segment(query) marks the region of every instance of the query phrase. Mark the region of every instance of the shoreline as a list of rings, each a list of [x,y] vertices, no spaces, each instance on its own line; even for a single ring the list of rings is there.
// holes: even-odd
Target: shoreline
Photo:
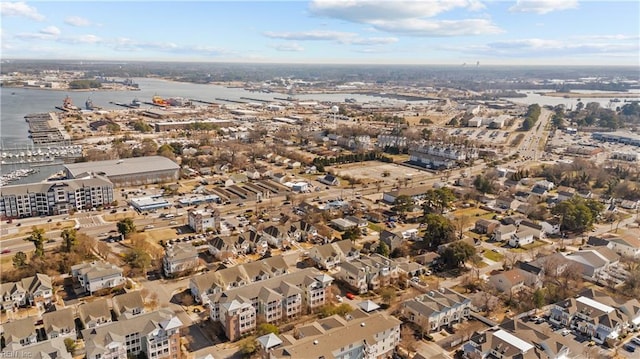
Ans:
[[[640,93],[631,93],[627,92],[619,93],[612,92],[592,93],[577,93],[571,92],[567,93],[553,92],[537,92],[539,95],[552,97],[575,98],[636,98],[640,97]]]
[[[99,88],[81,89],[59,88],[38,87],[26,86],[20,86],[4,85],[0,87],[0,88],[15,89],[36,90],[40,90],[66,92],[93,92],[116,91],[142,91],[138,88],[124,87],[117,87]]]

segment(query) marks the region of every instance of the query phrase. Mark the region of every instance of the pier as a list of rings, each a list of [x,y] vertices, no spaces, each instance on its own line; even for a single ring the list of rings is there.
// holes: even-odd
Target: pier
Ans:
[[[215,100],[228,102],[233,103],[242,104],[246,104],[247,102],[248,101],[243,101],[227,99],[223,98],[215,98]]]
[[[70,135],[67,132],[55,113],[41,113],[39,114],[30,114],[25,116],[25,120],[28,122],[30,135],[34,144],[38,145],[43,144],[54,144],[69,143],[71,139]]]
[[[194,99],[188,99],[189,101],[194,102],[205,104],[211,105],[215,105],[219,106],[221,104],[214,102],[209,101]]]
[[[139,106],[135,106],[130,104],[123,103],[110,101],[109,103],[114,105],[123,107],[133,109],[139,108]]]
[[[254,98],[246,97],[240,97],[240,99],[241,99],[247,100],[260,102],[265,103],[269,103],[273,101],[271,100],[266,100]]]

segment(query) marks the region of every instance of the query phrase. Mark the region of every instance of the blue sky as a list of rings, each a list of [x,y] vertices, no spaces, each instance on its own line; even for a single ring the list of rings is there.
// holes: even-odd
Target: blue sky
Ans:
[[[241,62],[410,64],[467,64],[550,65],[640,65],[640,1],[522,0],[517,1],[447,0],[382,1],[376,0],[312,0],[308,1],[139,1],[67,1],[2,1],[1,6],[1,34],[2,58],[192,61]]]

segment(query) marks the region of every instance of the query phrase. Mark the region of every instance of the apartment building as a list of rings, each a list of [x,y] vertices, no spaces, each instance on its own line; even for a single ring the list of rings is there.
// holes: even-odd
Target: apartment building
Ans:
[[[570,298],[556,304],[551,308],[549,319],[551,323],[571,329],[579,330],[583,335],[588,336],[598,344],[602,344],[608,339],[616,339],[625,331],[629,328],[628,320],[625,315],[614,307],[603,303],[600,300],[584,296],[580,296],[576,298]]]
[[[468,298],[452,290],[444,288],[435,291],[431,291],[427,293],[406,301],[402,305],[401,313],[410,321],[425,328],[425,332],[435,332],[440,330],[445,327],[461,322],[467,319],[470,313],[471,300]]]
[[[22,306],[35,306],[41,309],[52,303],[52,299],[54,295],[53,291],[53,287],[51,279],[48,275],[39,273],[34,276],[25,278],[17,282],[0,283],[0,297],[2,301],[0,304],[0,308],[4,310],[12,310]]]
[[[383,312],[374,312],[370,314],[358,309],[343,317],[336,315],[313,322],[296,328],[296,335],[280,335],[268,334],[257,339],[260,346],[260,354],[263,359],[294,358],[334,358],[338,359],[357,358],[389,358],[400,341],[400,327],[401,321]]]
[[[162,262],[163,273],[168,277],[172,277],[182,273],[195,270],[200,266],[200,261],[197,249],[190,243],[179,243],[166,247]]]
[[[334,269],[340,262],[348,262],[358,258],[361,255],[359,251],[350,240],[344,240],[313,247],[309,251],[309,256],[316,264],[319,268],[327,270]]]
[[[113,311],[118,319],[118,320],[122,320],[122,318],[128,319],[140,314],[144,313],[144,301],[140,291],[131,292],[114,296],[112,300]]]
[[[208,304],[208,296],[217,293],[222,293],[223,291],[279,276],[288,273],[288,265],[282,256],[274,256],[257,261],[245,263],[232,267],[219,270],[214,272],[210,272],[192,277],[189,282],[189,289],[196,302],[206,304]]]
[[[355,259],[349,262],[344,262],[339,264],[339,272],[335,275],[337,279],[342,281],[361,294],[384,287],[396,282],[399,277],[398,263],[393,260],[378,254],[373,254],[368,256],[364,256],[358,259]]]
[[[162,309],[157,311],[139,315],[126,320],[109,323],[99,327],[86,329],[81,332],[85,342],[86,359],[123,359],[142,354],[151,359],[181,359],[180,340],[180,329],[183,324],[173,312],[167,309]]]
[[[91,175],[81,178],[69,180],[43,182],[19,185],[3,186],[0,190],[0,217],[20,218],[36,216],[66,214],[74,210],[89,209],[111,204],[114,200],[113,193],[113,183],[104,176]]]
[[[188,223],[189,227],[197,233],[201,233],[211,229],[220,229],[220,212],[216,209],[203,209],[201,210],[190,210],[188,213]]]
[[[72,276],[74,280],[78,282],[83,290],[91,295],[98,290],[113,288],[124,284],[126,279],[123,275],[123,270],[120,268],[110,263],[101,261],[93,261],[72,266]]]
[[[209,295],[208,300],[210,304],[210,320],[220,322],[228,339],[234,341],[255,329],[258,321],[269,323],[285,322],[304,313],[311,311],[325,304],[329,294],[328,289],[334,279],[313,268],[307,268],[300,271],[283,275]]]

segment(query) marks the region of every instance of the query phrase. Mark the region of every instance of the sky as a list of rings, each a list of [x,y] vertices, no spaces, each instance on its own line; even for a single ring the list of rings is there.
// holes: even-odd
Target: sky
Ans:
[[[511,1],[481,0],[393,0],[229,1],[29,1],[4,1],[0,2],[1,18],[0,34],[2,59],[68,59],[93,60],[296,63],[400,64],[575,65],[621,65],[640,66],[640,1],[518,0]]]

